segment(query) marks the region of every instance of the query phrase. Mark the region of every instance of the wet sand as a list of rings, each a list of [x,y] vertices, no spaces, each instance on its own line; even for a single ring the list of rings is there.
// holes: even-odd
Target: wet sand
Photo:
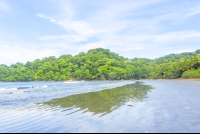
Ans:
[[[141,112],[139,117],[143,123],[138,123],[142,126],[147,126],[143,128],[146,128],[147,132],[183,132],[187,132],[191,133],[195,132],[200,132],[200,83],[199,79],[185,79],[165,80],[161,79],[163,80],[144,80],[145,84],[153,84],[156,88],[153,92],[149,94],[148,102],[147,100],[142,107]]]
[[[185,78],[187,79],[183,78],[179,78],[175,79],[140,79],[145,81],[146,80],[164,80],[177,81],[200,81],[200,78]]]
[[[180,81],[180,80],[187,81],[200,81],[200,78],[185,78],[187,79],[183,78],[179,78],[175,79],[139,79],[142,80],[165,80]],[[123,80],[125,79],[117,80],[79,80],[73,79],[75,80],[61,80],[64,81],[135,81],[138,79]],[[55,82],[57,81],[51,80],[46,80],[42,81],[37,80],[33,81],[24,81],[27,82]],[[0,81],[0,82],[4,82],[5,81]],[[16,82],[21,82],[19,81],[18,81]]]

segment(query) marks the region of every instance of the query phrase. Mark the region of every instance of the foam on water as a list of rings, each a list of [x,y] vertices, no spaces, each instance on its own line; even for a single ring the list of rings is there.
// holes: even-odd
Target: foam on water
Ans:
[[[0,90],[4,90],[2,91],[7,90],[17,90],[17,88],[0,88]]]
[[[47,88],[49,86],[45,85],[44,86],[40,86],[40,87]]]
[[[71,82],[63,82],[66,83],[76,83],[85,82],[83,81],[75,81]]]
[[[47,88],[49,86],[45,85],[42,85],[44,86],[34,86],[20,87],[16,87],[4,88],[0,88],[0,91],[4,91],[7,90],[5,91],[12,90],[19,90],[33,88],[38,88],[42,87],[43,88]]]
[[[17,90],[17,88],[7,88],[10,90]]]

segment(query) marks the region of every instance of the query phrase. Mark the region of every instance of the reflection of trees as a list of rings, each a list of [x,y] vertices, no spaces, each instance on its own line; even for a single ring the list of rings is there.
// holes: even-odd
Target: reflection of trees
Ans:
[[[91,92],[80,94],[73,95],[62,98],[52,100],[44,103],[45,104],[46,104],[53,107],[57,106],[61,106],[63,108],[67,108],[71,109],[71,107],[76,107],[81,109],[79,110],[87,109],[89,110],[86,110],[94,113],[94,114],[98,114],[103,113],[105,114],[110,112],[125,104],[126,102],[131,101],[135,102],[138,101],[143,101],[143,99],[148,97],[147,94],[153,87],[149,85],[144,85],[143,82],[136,82],[136,83],[110,89],[108,89],[96,92]]]

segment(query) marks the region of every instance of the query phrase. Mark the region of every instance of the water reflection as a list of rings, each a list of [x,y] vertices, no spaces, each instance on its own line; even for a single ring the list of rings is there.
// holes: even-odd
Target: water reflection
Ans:
[[[47,105],[53,107],[61,107],[65,109],[64,111],[70,110],[74,108],[79,108],[78,112],[79,111],[88,112],[88,111],[93,113],[94,115],[99,114],[102,116],[106,114],[111,112],[121,106],[126,104],[126,102],[133,101],[131,102],[143,101],[143,99],[148,97],[147,93],[152,89],[153,89],[153,87],[149,85],[144,85],[144,83],[142,82],[135,82],[135,83],[115,88],[109,89],[104,90],[96,92],[91,92],[80,94],[73,95],[62,98],[56,99],[50,100],[52,101],[45,102],[42,104]],[[71,112],[70,114],[71,114],[75,112]]]

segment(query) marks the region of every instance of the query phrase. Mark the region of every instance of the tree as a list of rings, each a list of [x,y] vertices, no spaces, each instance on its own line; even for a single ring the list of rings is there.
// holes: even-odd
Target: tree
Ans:
[[[197,54],[200,54],[200,49],[199,49],[195,51]]]
[[[114,80],[116,77],[116,73],[114,72],[110,72],[108,76],[110,80]]]
[[[175,78],[184,77],[195,78],[200,76],[198,70],[200,67],[200,49],[199,49],[194,52],[186,52],[179,54],[171,54],[160,57],[154,60],[146,58],[135,58],[130,60],[116,53],[112,52],[111,53],[109,49],[97,48],[89,50],[87,53],[82,52],[74,56],[69,54],[65,55],[61,55],[58,59],[54,56],[44,57],[42,60],[38,59],[34,60],[33,62],[27,61],[25,65],[22,63],[18,62],[9,66],[2,64],[0,66],[0,81],[21,81],[44,80],[57,80],[55,81],[70,79],[84,79],[89,80],[94,79],[99,80],[112,79],[110,80],[118,79],[136,79],[159,78]]]

